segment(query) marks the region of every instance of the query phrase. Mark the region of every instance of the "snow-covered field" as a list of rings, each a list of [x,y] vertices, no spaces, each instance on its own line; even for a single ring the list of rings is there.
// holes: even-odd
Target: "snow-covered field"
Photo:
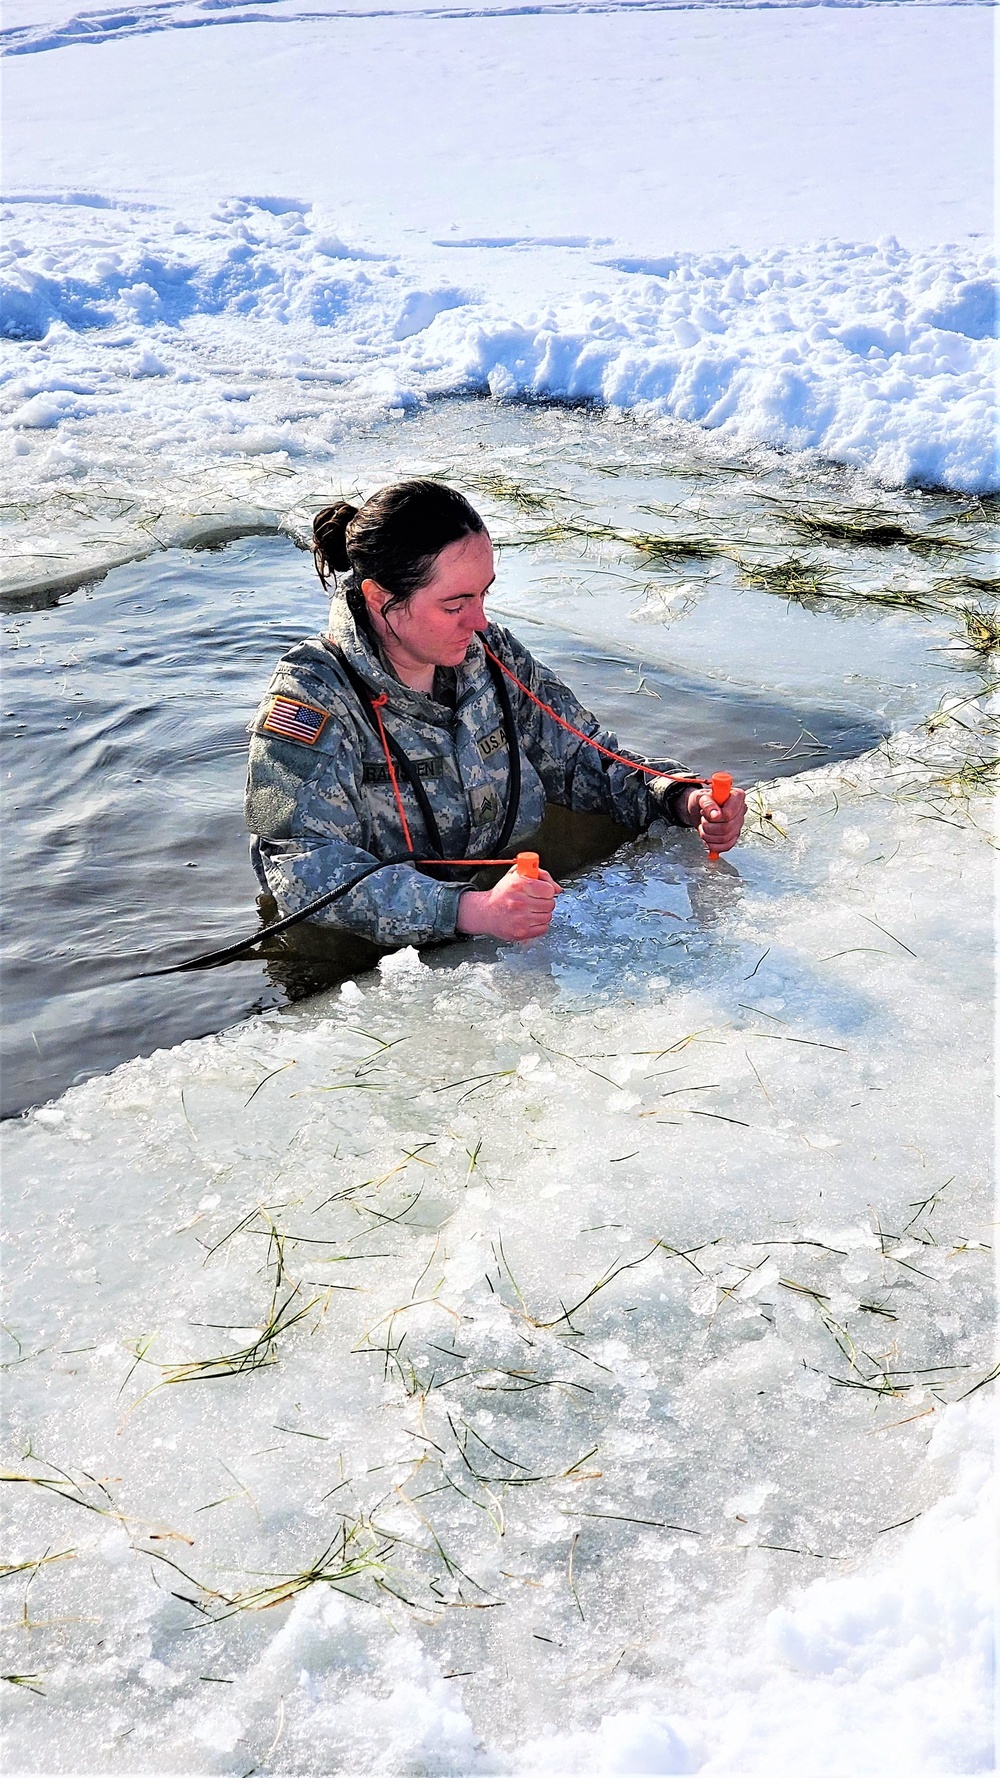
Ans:
[[[983,768],[996,748],[995,680],[942,652],[940,709],[863,760],[761,790],[737,870],[710,874],[690,837],[657,835],[575,886],[545,945],[458,960],[401,956],[358,985],[126,1065],[5,1128],[10,1545],[3,1665],[10,1773],[705,1774],[967,1774],[993,1771],[989,1708],[991,1185],[989,1142],[992,856]],[[998,487],[991,367],[990,9],[976,5],[344,7],[183,1],[77,14],[34,0],[6,18],[1,479],[12,597],[172,542],[283,520],[385,440],[384,480],[406,459],[405,416],[443,393],[585,398],[640,412],[650,450],[683,447],[710,486],[712,452],[757,473],[774,447],[848,465],[840,496],[855,511],[911,479],[975,495]],[[643,650],[673,659],[683,646],[684,570],[674,603],[643,610]],[[739,678],[740,648],[718,620],[703,671]],[[566,629],[589,635],[595,608],[567,581]]]
[[[201,7],[218,29],[182,30],[188,12],[157,6],[90,19],[87,42],[58,49],[51,29],[11,22],[6,81],[4,332],[19,345],[5,356],[2,438],[7,482],[27,491],[71,475],[84,487],[132,467],[199,468],[240,453],[333,461],[352,419],[451,390],[593,399],[725,429],[736,445],[761,441],[867,467],[891,483],[913,478],[968,490],[995,486],[997,470],[991,365],[996,308],[990,269],[990,10],[978,7],[901,7],[470,14],[298,15],[283,3],[262,19]]]

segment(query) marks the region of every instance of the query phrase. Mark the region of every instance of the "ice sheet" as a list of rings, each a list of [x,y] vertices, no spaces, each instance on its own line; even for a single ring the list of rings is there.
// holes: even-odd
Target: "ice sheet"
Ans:
[[[33,1631],[14,1629],[8,1663],[46,1694],[10,1687],[9,1765],[63,1771],[74,1723],[73,1769],[373,1773],[709,1771],[988,1771],[983,1558],[969,1519],[987,1473],[975,1447],[975,1386],[990,1374],[989,1009],[990,853],[954,773],[958,717],[860,762],[784,783],[729,867],[710,868],[690,835],[655,837],[565,895],[550,941],[455,967],[404,953],[338,994],[133,1063],[6,1130],[14,1473],[13,1552]],[[324,1554],[346,1601],[322,1583],[256,1613]]]

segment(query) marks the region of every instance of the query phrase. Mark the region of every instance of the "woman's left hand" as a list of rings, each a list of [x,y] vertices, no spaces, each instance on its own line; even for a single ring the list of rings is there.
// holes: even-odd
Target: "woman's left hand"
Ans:
[[[744,790],[734,787],[724,804],[718,805],[707,788],[693,787],[686,797],[679,800],[678,813],[684,825],[697,828],[699,835],[710,851],[721,853],[734,847],[739,839],[746,813],[746,800]]]

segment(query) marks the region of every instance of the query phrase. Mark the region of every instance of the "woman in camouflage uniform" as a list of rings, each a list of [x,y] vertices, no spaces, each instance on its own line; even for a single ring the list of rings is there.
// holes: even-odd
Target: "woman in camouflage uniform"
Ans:
[[[617,744],[564,685],[504,628],[487,620],[483,601],[494,579],[493,548],[481,518],[459,493],[432,481],[412,481],[381,490],[358,509],[343,503],[320,512],[314,526],[315,559],[322,583],[335,585],[328,633],[297,644],[279,662],[252,726],[246,806],[255,870],[283,914],[291,913],[380,859],[508,856],[538,830],[547,804],[603,813],[634,833],[660,818],[698,829],[715,852],[735,845],[743,821],[744,794],[735,790],[721,811],[701,784],[651,774],[638,754],[609,762],[583,736],[616,753]],[[546,932],[560,889],[547,871],[530,880],[508,871],[492,889],[470,887],[470,873],[440,868],[432,874],[405,861],[378,871],[316,916],[323,925],[390,947],[478,934],[523,942]]]

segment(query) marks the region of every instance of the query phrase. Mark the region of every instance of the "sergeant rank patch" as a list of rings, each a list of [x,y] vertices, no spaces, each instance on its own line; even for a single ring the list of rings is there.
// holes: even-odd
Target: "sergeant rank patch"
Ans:
[[[300,742],[312,746],[319,738],[329,718],[328,713],[317,708],[283,696],[275,696],[272,701],[268,714],[262,725],[262,731]]]

